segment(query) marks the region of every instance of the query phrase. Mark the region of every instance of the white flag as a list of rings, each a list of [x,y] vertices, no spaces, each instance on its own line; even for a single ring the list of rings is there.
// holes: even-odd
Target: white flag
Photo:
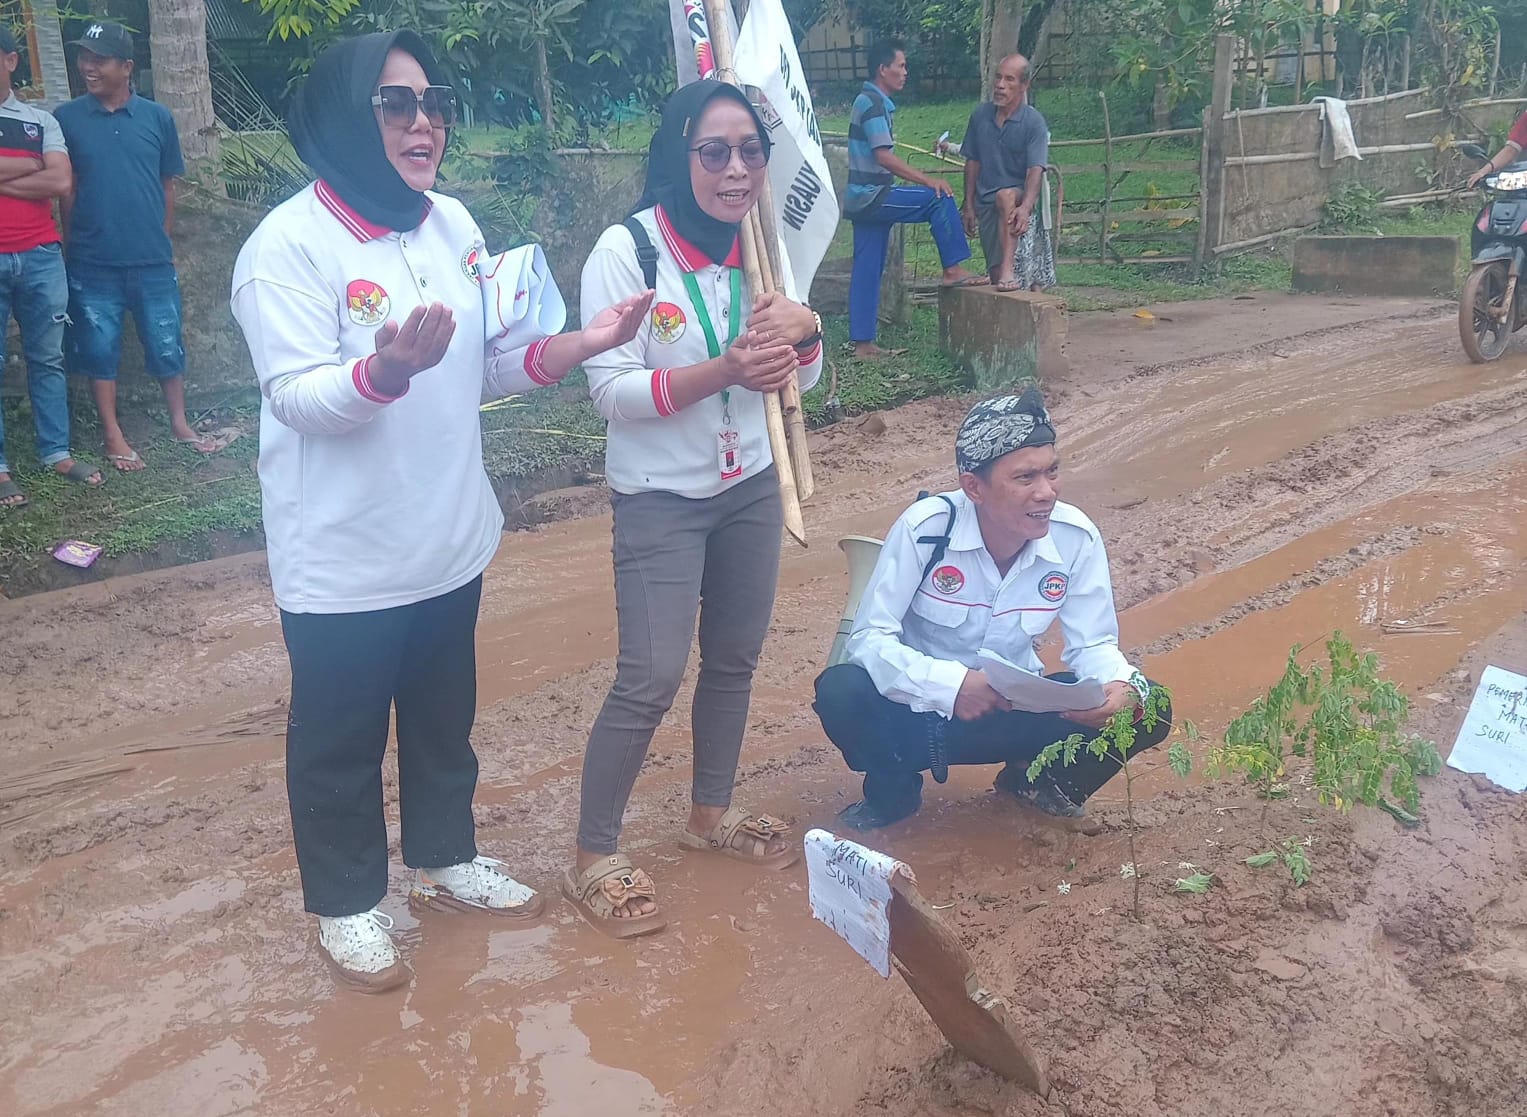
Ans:
[[[821,136],[792,32],[779,0],[751,0],[736,43],[734,64],[740,83],[759,92],[759,107],[773,142],[768,173],[776,211],[774,223],[781,237],[796,298],[808,301],[811,284],[836,230],[840,210],[822,145]]]

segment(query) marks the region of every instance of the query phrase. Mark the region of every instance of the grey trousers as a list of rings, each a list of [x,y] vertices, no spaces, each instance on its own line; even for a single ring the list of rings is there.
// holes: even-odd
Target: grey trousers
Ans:
[[[724,808],[730,803],[751,694],[751,682],[772,613],[780,556],[783,524],[776,472],[771,468],[713,498],[691,499],[664,492],[612,494],[614,567],[619,638],[617,676],[591,732],[584,759],[578,844],[585,851],[607,855],[616,851],[624,810],[654,733],[671,705],[684,675],[698,615],[700,669],[692,706],[693,803]]]

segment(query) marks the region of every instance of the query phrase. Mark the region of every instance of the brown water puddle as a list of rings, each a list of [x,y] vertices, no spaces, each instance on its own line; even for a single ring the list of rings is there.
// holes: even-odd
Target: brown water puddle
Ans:
[[[663,812],[640,813],[629,829],[629,848],[659,881],[672,924],[659,938],[618,945],[581,923],[558,898],[540,927],[500,927],[473,917],[409,913],[398,873],[384,908],[395,917],[418,978],[400,995],[377,999],[333,993],[315,963],[289,850],[244,864],[240,875],[191,881],[180,891],[109,911],[86,932],[30,950],[24,967],[71,959],[72,979],[102,983],[98,1012],[71,1025],[66,1040],[5,1071],[23,1112],[339,1113],[650,1114],[677,1113],[751,1020],[778,1013],[809,1027],[814,1001],[871,996],[880,981],[807,913],[803,873],[758,874],[719,860],[679,855]],[[1176,692],[1178,713],[1216,731],[1279,674],[1291,646],[1319,641],[1337,629],[1380,653],[1386,673],[1412,690],[1448,672],[1468,647],[1527,605],[1527,457],[1517,456],[1484,488],[1467,477],[1359,512],[1232,569],[1211,572],[1122,616],[1125,644],[1166,646],[1144,666]],[[1145,382],[1141,422],[1081,432],[1075,444],[1084,469],[1068,494],[1084,506],[1122,476],[1145,496],[1180,495],[1215,477],[1268,461],[1324,432],[1395,408],[1370,386],[1380,378],[1413,403],[1453,400],[1524,375],[1522,362],[1480,370],[1385,360],[1364,384],[1334,355],[1316,378],[1269,361],[1228,387],[1224,368],[1191,373],[1166,390]],[[614,652],[606,520],[592,517],[509,539],[490,577],[480,633],[480,703],[486,709],[607,660]],[[26,818],[38,803],[89,807],[234,789],[229,773],[280,758],[283,713],[278,697],[241,691],[237,709],[219,696],[197,700],[171,718],[102,735],[53,767],[0,781],[0,826]],[[1059,874],[1117,874],[1121,838],[1040,846],[1009,806],[988,792],[991,770],[964,768],[928,791],[924,811],[873,842],[913,865],[936,903],[977,870],[1005,875],[1012,895],[1053,893]],[[779,623],[812,634],[805,655],[823,658],[843,600],[843,556],[831,543],[838,534],[877,534],[905,504],[898,493],[885,503],[814,527],[814,548],[788,554],[780,588]],[[769,774],[769,803],[794,804],[802,826],[831,825],[835,810],[857,797],[855,777],[833,764],[805,764]],[[820,731],[799,724],[802,694],[767,680],[757,690],[753,718],[792,727],[752,743],[749,759],[782,758],[821,742]],[[79,870],[131,873],[109,841],[79,854],[55,857],[6,890],[6,903],[19,911]],[[517,783],[483,787],[480,806],[564,795],[579,762],[572,754],[546,763]],[[269,613],[233,611],[217,619],[234,637],[209,656],[279,655],[279,633]],[[91,971],[109,944],[183,925],[196,929],[141,952],[139,980]],[[1348,564],[1341,573],[1309,586],[1308,572],[1368,541],[1414,527],[1403,549]],[[639,793],[649,804],[688,781],[685,764],[644,774]],[[263,888],[271,894],[227,932],[207,917]],[[1394,619],[1446,621],[1447,633],[1386,635],[1380,625]],[[188,961],[206,941],[225,943],[218,966],[197,968]],[[1160,757],[1151,756],[1142,791],[1171,785]],[[681,746],[683,726],[668,726],[662,743]],[[738,1098],[737,1109],[768,1104],[768,1098]],[[1265,607],[1227,617],[1249,600]]]

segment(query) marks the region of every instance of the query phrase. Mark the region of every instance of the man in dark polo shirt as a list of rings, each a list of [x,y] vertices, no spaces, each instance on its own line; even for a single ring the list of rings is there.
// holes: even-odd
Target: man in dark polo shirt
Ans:
[[[72,457],[66,386],[62,356],[67,290],[59,233],[53,217],[53,201],[69,191],[71,180],[70,163],[58,124],[51,114],[17,99],[12,87],[12,76],[19,62],[18,46],[10,30],[0,24],[0,353],[3,357],[5,325],[13,312],[20,330],[39,457],[43,465],[78,483],[100,484],[101,471]],[[0,510],[24,506],[28,499],[11,474],[5,450],[4,428],[0,421]]]
[[[1021,284],[1015,277],[1015,254],[1030,228],[1043,183],[1044,168],[1048,160],[1049,128],[1043,116],[1028,101],[1030,77],[1028,60],[1013,53],[1000,60],[993,84],[993,101],[979,105],[971,115],[960,150],[966,160],[963,216],[968,234],[980,233],[989,273],[998,290],[1017,290]]]
[[[216,448],[190,428],[185,412],[181,301],[170,238],[174,200],[174,179],[185,172],[174,120],[166,108],[136,95],[132,88],[134,45],[130,33],[118,23],[91,23],[78,41],[77,65],[88,92],[56,110],[75,167],[74,197],[64,208],[71,320],[67,341],[72,370],[89,376],[102,421],[108,458],[119,471],[141,470],[145,463],[127,441],[118,422],[116,380],[125,315],[131,312],[145,356],[145,368],[161,383],[175,439],[207,454]]]

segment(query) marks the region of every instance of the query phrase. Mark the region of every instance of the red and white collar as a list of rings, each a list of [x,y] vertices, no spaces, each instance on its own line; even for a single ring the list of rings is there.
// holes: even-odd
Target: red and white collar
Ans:
[[[654,212],[659,231],[667,248],[682,271],[691,273],[712,264],[711,258],[680,235],[670,221],[662,206],[657,205]],[[735,239],[723,266],[737,268],[742,266],[740,240]]]
[[[315,184],[315,194],[322,205],[362,244],[385,237],[395,231],[387,227],[370,222],[351,207],[324,181],[320,179]],[[432,200],[426,195],[424,206],[424,215],[426,220],[432,209]]]

